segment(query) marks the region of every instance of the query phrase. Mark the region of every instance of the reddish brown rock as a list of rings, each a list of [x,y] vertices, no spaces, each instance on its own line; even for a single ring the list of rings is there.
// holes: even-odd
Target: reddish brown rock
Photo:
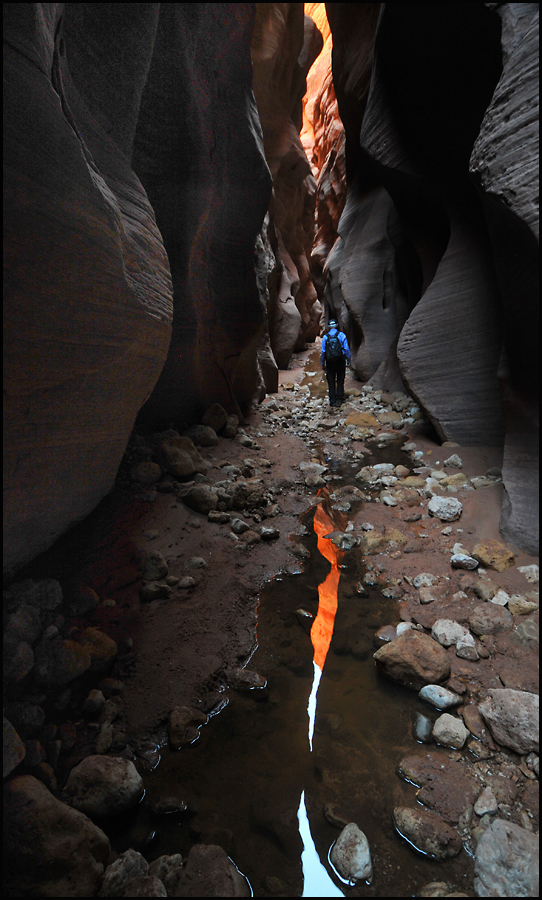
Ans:
[[[475,607],[469,616],[469,624],[470,628],[476,635],[493,634],[508,631],[513,627],[513,618],[507,609],[491,602]]]
[[[450,664],[445,650],[429,636],[416,631],[410,630],[401,635],[390,643],[382,647],[374,654],[374,658],[380,670],[390,679],[399,683],[412,690],[419,690],[426,684],[439,683],[448,677],[450,673]]]
[[[39,5],[5,8],[4,102],[6,114],[4,161],[6,169],[4,204],[5,244],[5,420],[7,483],[5,487],[5,567],[13,571],[50,545],[70,524],[88,514],[110,490],[138,410],[154,386],[164,361],[171,332],[172,293],[168,260],[149,200],[129,161],[145,73],[153,47],[156,9],[143,4],[127,18],[123,7],[68,7]]]
[[[458,832],[453,828],[445,823],[436,813],[427,811],[423,809],[410,809],[403,807],[398,807],[393,810],[393,820],[397,832],[421,852],[437,860],[443,860],[457,855],[462,847],[462,840]]]
[[[457,825],[469,806],[473,804],[478,792],[477,784],[460,763],[449,759],[448,754],[433,751],[422,756],[412,756],[403,758],[398,766],[397,771],[400,776],[422,788],[417,794],[418,800],[429,808],[434,810],[448,823]]]

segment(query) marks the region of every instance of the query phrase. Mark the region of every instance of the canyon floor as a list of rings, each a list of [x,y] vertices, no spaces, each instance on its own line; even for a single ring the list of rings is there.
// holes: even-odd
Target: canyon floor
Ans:
[[[147,807],[172,794],[191,815],[189,826],[171,816],[158,827],[149,811],[110,832],[115,857],[130,845],[152,859],[164,853],[185,852],[195,840],[221,844],[248,879],[256,896],[302,895],[298,814],[300,782],[307,783],[305,803],[320,859],[332,873],[326,851],[345,822],[354,821],[369,835],[375,878],[342,889],[353,896],[473,896],[475,846],[493,815],[472,810],[482,790],[489,787],[501,816],[531,832],[538,830],[538,763],[534,753],[520,755],[495,743],[476,707],[492,687],[538,693],[538,616],[534,570],[519,571],[539,562],[511,545],[514,562],[500,572],[481,565],[474,571],[451,568],[452,551],[470,554],[477,543],[500,540],[498,529],[503,487],[496,475],[503,457],[500,448],[442,446],[426,423],[380,424],[363,441],[345,422],[369,396],[348,372],[344,407],[330,410],[315,344],[281,371],[279,390],[251,412],[239,436],[199,450],[210,467],[202,483],[215,483],[229,464],[262,481],[276,503],[271,517],[261,511],[231,512],[251,526],[249,532],[233,534],[228,520],[220,524],[186,506],[177,492],[161,492],[123,481],[95,512],[40,561],[32,576],[85,582],[101,599],[95,611],[70,621],[72,636],[92,624],[116,640],[119,652],[110,676],[123,683],[111,752],[134,759],[145,779]],[[475,659],[457,657],[454,643],[446,649],[452,670],[445,684],[462,699],[458,712],[471,734],[462,749],[419,741],[413,728],[416,714],[435,720],[439,713],[405,686],[394,684],[377,672],[371,655],[387,639],[374,636],[383,626],[409,622],[428,634],[439,618],[466,624],[482,604],[510,623],[477,637]],[[307,627],[318,610],[318,587],[330,569],[316,549],[313,521],[316,507],[325,506],[331,531],[357,536],[381,535],[371,554],[363,556],[358,545],[338,555],[343,579],[334,633],[319,693],[313,758],[306,747],[307,703],[312,677],[312,650]],[[405,463],[412,477],[465,475],[464,483],[455,492],[433,491],[462,501],[462,517],[449,523],[427,513],[428,496],[406,489],[407,500],[388,505],[353,476],[361,467],[379,462]],[[394,829],[390,812],[396,807],[419,807],[421,802],[459,830],[465,850],[441,864],[415,851]],[[152,550],[166,558],[171,585],[169,596],[142,603],[137,559]],[[168,748],[167,720],[174,707],[189,707],[208,716],[198,741],[181,751]],[[58,759],[59,787],[75,763],[94,751],[100,723],[80,715],[74,747]],[[515,598],[517,615],[483,599],[480,583]],[[426,572],[441,589],[432,602],[422,602],[414,579]],[[268,680],[242,685],[238,670],[246,666]],[[307,477],[309,461],[327,467],[324,479]],[[234,813],[230,792],[247,794],[245,807]],[[260,526],[278,528],[279,536],[268,540],[256,537]],[[461,456],[462,468],[442,467],[453,453]],[[419,893],[435,881],[441,893]],[[469,480],[477,476],[487,481],[474,489]],[[370,416],[379,408],[377,393]],[[309,409],[311,399],[325,402]],[[188,575],[191,587],[179,587]]]

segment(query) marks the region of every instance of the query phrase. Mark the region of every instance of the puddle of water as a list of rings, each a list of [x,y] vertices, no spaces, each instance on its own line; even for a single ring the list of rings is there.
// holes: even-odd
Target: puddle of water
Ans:
[[[347,516],[333,509],[328,494],[353,480],[361,462],[348,462],[339,446],[331,468],[341,479],[331,483],[301,520],[308,530],[302,541],[311,554],[297,575],[280,575],[264,586],[259,599],[257,635],[258,646],[248,666],[267,677],[267,690],[245,694],[227,691],[230,702],[202,728],[198,742],[177,752],[163,747],[159,766],[144,775],[146,796],[134,817],[105,827],[118,853],[131,846],[143,850],[148,859],[179,852],[185,857],[195,842],[220,844],[250,882],[255,896],[413,896],[429,881],[447,881],[466,893],[473,880],[473,861],[462,851],[458,858],[440,864],[420,855],[395,833],[391,816],[394,806],[416,806],[416,788],[395,776],[396,765],[405,755],[426,749],[413,738],[414,713],[429,710],[414,694],[380,677],[373,659],[375,630],[398,619],[396,601],[383,597],[381,587],[369,587],[363,597],[355,589],[367,570],[359,549],[340,551],[325,535],[345,527]],[[355,823],[367,834],[375,873],[370,884],[345,885],[329,862],[329,850],[341,831],[329,821],[334,815]],[[372,454],[363,464],[379,462],[408,463],[398,443],[382,450],[369,443]],[[165,796],[186,803],[187,811],[153,818],[148,805]],[[362,502],[349,497],[352,518]],[[315,435],[318,454],[327,456]],[[308,615],[295,615],[302,608]],[[145,843],[154,832],[153,843]]]

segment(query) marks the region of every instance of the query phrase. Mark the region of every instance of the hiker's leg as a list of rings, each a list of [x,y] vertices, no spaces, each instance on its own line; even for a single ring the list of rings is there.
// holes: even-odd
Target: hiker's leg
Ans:
[[[336,390],[335,386],[336,374],[333,367],[328,363],[326,366],[326,377],[328,385],[329,395],[329,401],[330,405],[333,405],[336,399]]]
[[[339,401],[344,402],[345,398],[344,389],[344,383],[345,377],[346,365],[345,361],[341,361],[337,368],[337,381],[336,396]]]

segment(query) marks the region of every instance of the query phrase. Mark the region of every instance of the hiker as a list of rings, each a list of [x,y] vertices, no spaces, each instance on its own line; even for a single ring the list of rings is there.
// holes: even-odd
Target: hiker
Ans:
[[[350,352],[345,334],[338,330],[337,322],[331,318],[328,327],[328,332],[322,340],[321,355],[321,364],[325,371],[328,384],[330,407],[341,406],[345,399],[344,392],[344,383],[346,367],[346,362],[350,363]]]

